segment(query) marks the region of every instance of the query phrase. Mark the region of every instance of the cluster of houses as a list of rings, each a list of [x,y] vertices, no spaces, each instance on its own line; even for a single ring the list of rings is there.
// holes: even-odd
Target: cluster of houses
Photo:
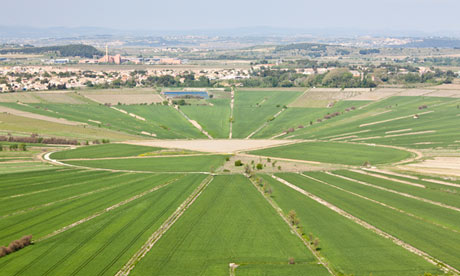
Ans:
[[[169,69],[161,69],[153,68],[140,71],[115,69],[111,70],[98,71],[86,70],[75,67],[50,66],[22,66],[0,67],[0,92],[19,91],[40,91],[58,87],[64,87],[68,89],[75,89],[82,88],[93,85],[109,84],[115,81],[115,80],[125,82],[129,80],[134,80],[138,86],[142,86],[142,81],[147,79],[150,76],[167,76],[180,77],[189,74],[194,74],[196,78],[204,76],[212,80],[225,80],[249,78],[250,73],[248,69]],[[185,78],[180,78],[181,81],[185,81]]]

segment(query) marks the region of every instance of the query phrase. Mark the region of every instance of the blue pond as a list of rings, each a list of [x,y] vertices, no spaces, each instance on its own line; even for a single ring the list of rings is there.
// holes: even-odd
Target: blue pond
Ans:
[[[194,96],[206,98],[210,98],[209,97],[208,93],[204,91],[192,92],[183,91],[180,91],[176,92],[164,92],[164,95],[168,97],[178,97],[190,95],[188,96]]]

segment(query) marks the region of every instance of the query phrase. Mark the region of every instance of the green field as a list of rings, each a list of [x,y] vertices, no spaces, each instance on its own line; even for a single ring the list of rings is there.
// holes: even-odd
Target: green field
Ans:
[[[191,119],[197,121],[203,128],[206,131],[214,138],[228,138],[229,134],[230,114],[230,99],[211,99],[207,101],[212,105],[201,105],[181,106],[181,110]]]
[[[129,268],[131,275],[252,275],[323,276],[460,275],[460,176],[457,163],[460,157],[460,99],[422,96],[377,97],[378,89],[368,94],[381,100],[337,100],[360,91],[316,92],[301,98],[304,88],[240,88],[235,91],[233,118],[231,118],[231,93],[215,90],[211,99],[186,99],[185,105],[176,106],[172,103],[138,104],[143,100],[156,101],[163,100],[150,89],[132,90],[98,90],[93,94],[104,94],[102,100],[123,99],[126,104],[108,105],[100,104],[74,93],[5,95],[0,101],[0,146],[0,246],[6,246],[26,235],[32,235],[33,244],[5,256],[0,247],[0,275],[114,275]],[[45,145],[28,137],[44,137],[78,140],[75,146],[59,144]],[[284,146],[269,146],[263,139],[279,139]],[[429,174],[417,162],[435,162]],[[192,141],[207,138],[199,129],[199,125],[216,140]],[[80,124],[71,125],[49,119],[63,118]],[[126,98],[137,91],[144,96],[137,99]],[[157,144],[165,148],[134,145],[139,138],[138,144]],[[5,107],[33,113],[25,115]],[[225,141],[230,135],[241,140]],[[51,118],[34,117],[36,113]],[[18,146],[26,144],[26,152]]]
[[[233,138],[245,138],[263,124],[270,120],[275,114],[282,110],[283,106],[288,104],[301,94],[301,92],[291,91],[243,91],[238,90],[235,94],[234,119],[233,128]]]
[[[272,196],[283,210],[295,210],[306,233],[311,233],[320,240],[321,254],[325,256],[332,264],[335,270],[346,275],[387,275],[387,269],[391,268],[392,272],[396,275],[418,275],[427,272],[439,272],[435,267],[425,262],[422,258],[410,253],[388,240],[378,236],[301,194],[293,190],[268,176],[263,176],[263,179],[270,184],[273,190]]]
[[[102,145],[97,145],[82,147],[75,149],[61,151],[51,154],[50,157],[54,159],[67,159],[90,158],[99,158],[120,157],[135,156],[139,155],[160,150],[161,148],[134,145],[122,144],[106,144]]]
[[[225,155],[204,155],[202,156],[176,157],[157,157],[143,158],[121,159],[92,160],[72,161],[65,162],[72,165],[87,167],[120,170],[146,171],[151,172],[206,172],[214,170],[223,165],[225,159]]]
[[[83,223],[64,232],[39,242],[34,245],[19,252],[14,256],[9,256],[0,260],[2,267],[2,272],[12,275],[42,275],[46,274],[61,275],[86,275],[90,274],[113,275],[118,269],[137,249],[144,241],[177,207],[200,182],[205,177],[196,175],[184,178],[167,186],[101,215],[88,222]],[[148,185],[142,189],[146,190],[165,181],[164,176],[162,182],[143,181]]]
[[[454,267],[460,267],[460,256],[456,253],[458,244],[460,244],[460,236],[455,232],[410,216],[377,204],[375,203],[344,192],[334,188],[298,175],[292,174],[279,174],[280,177],[315,195],[361,219],[402,240],[441,260]]]
[[[265,156],[285,158],[312,161],[351,165],[362,165],[365,161],[370,162],[370,164],[378,164],[391,163],[403,160],[410,157],[411,153],[401,150],[390,148],[360,144],[353,144],[333,142],[303,142],[305,143],[300,143],[249,152],[252,154]]]
[[[242,269],[244,275],[246,264],[250,270],[253,265],[282,265],[290,270],[282,270],[284,275],[309,275],[310,268],[317,275],[329,275],[325,269],[319,269],[313,256],[296,236],[289,233],[289,228],[257,191],[248,180],[241,176],[217,176],[191,209],[177,222],[176,227],[166,234],[143,260],[134,268],[133,275],[159,274],[164,275],[227,275],[230,263],[242,264],[236,271],[237,276]],[[287,261],[292,256],[300,265],[295,265],[290,269]],[[272,266],[262,267],[257,267],[261,273],[270,273]]]

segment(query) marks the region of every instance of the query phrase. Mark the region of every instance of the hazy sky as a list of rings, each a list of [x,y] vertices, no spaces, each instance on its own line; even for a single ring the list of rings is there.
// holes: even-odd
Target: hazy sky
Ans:
[[[0,25],[45,27],[56,26],[74,27],[81,26],[108,27],[118,29],[171,30],[206,29],[263,26],[319,29],[324,28],[357,28],[370,30],[374,29],[409,30],[433,32],[440,30],[460,32],[460,0],[291,0],[161,0],[40,0],[15,0],[13,1],[1,1],[2,14],[0,18]]]

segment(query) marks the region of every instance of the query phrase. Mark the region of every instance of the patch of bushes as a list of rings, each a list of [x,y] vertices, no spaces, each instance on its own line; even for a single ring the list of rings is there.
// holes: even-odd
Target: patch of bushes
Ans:
[[[29,236],[25,236],[18,240],[16,240],[10,243],[8,247],[3,246],[1,247],[0,248],[0,257],[2,257],[15,252],[31,244],[32,244],[32,235],[27,235]]]

